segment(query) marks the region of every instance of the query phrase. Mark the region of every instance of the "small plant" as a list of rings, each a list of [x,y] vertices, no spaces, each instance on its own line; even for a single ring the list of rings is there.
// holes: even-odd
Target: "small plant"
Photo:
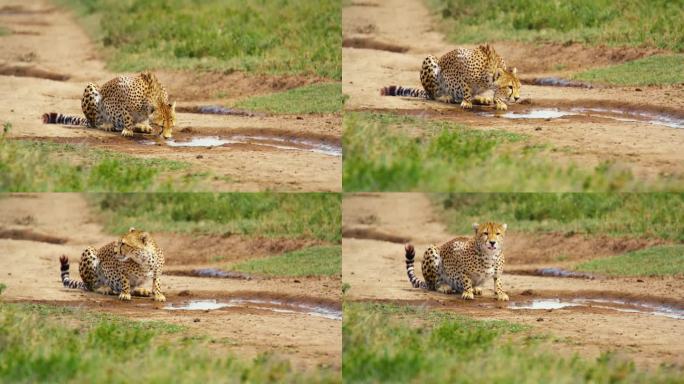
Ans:
[[[346,293],[351,287],[352,286],[348,283],[343,283],[341,289],[343,294],[347,294]]]
[[[2,294],[2,292],[6,289],[6,285],[2,283],[0,283],[0,294]]]

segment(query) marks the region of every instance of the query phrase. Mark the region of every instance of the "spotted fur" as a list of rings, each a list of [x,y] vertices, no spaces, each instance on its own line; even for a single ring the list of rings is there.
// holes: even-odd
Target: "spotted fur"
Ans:
[[[474,102],[487,105],[494,103],[497,110],[507,110],[506,100],[513,98],[516,102],[519,98],[521,85],[516,68],[509,69],[503,59],[495,51],[489,44],[473,49],[459,48],[447,53],[438,60],[433,56],[426,57],[422,63],[420,78],[423,90],[398,86],[389,86],[381,89],[381,95],[392,96],[408,96],[429,99],[437,99],[441,97],[448,97],[450,102],[459,103],[463,109],[471,109]],[[482,96],[486,91],[494,91],[493,98]]]
[[[152,133],[151,122],[162,127],[161,134],[164,138],[172,138],[172,127],[176,124],[175,111],[175,103],[169,103],[168,95],[166,90],[153,73],[145,72],[136,75],[119,76],[107,82],[100,88],[91,82],[84,89],[81,105],[85,118],[65,115],[54,112],[43,114],[43,123],[54,124],[81,125],[108,131],[120,131],[123,136],[132,136],[134,132],[145,133]]]
[[[490,222],[481,225],[473,224],[473,228],[475,233],[473,237],[457,237],[439,246],[430,246],[425,252],[422,263],[422,273],[425,280],[421,281],[415,274],[414,267],[415,249],[410,243],[405,246],[405,257],[408,278],[414,288],[421,288],[429,290],[439,290],[445,293],[460,293],[463,299],[473,299],[475,295],[482,295],[481,285],[492,276],[497,300],[508,301],[508,296],[502,288],[501,278],[505,259],[503,251],[504,238],[507,225]],[[442,289],[442,285],[446,285],[447,289]]]
[[[97,250],[92,247],[86,248],[81,257],[79,265],[79,273],[82,281],[72,280],[69,276],[69,262],[67,256],[63,255],[60,259],[60,276],[64,287],[118,295],[120,300],[131,300],[131,295],[148,297],[152,295],[155,301],[166,301],[165,297],[162,292],[160,280],[164,263],[164,256],[162,251],[157,245],[148,232],[140,231],[132,228],[118,240],[110,243]],[[141,286],[152,276],[152,291]]]

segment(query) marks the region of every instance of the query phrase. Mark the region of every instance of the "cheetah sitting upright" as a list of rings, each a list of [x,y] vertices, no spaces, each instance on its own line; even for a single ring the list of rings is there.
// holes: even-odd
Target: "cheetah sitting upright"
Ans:
[[[508,296],[502,288],[501,279],[504,264],[503,241],[507,225],[490,222],[481,225],[473,224],[475,233],[474,237],[457,237],[437,247],[433,245],[426,250],[422,264],[422,271],[425,281],[421,281],[415,276],[414,265],[415,249],[410,243],[405,246],[406,265],[408,277],[413,287],[440,291],[446,293],[456,292],[461,294],[463,299],[473,300],[475,295],[482,295],[482,285],[488,277],[493,277],[495,291],[497,300],[508,301]],[[449,286],[445,289],[441,288],[442,283]]]
[[[515,102],[519,99],[521,85],[516,68],[509,69],[502,58],[495,52],[494,48],[488,45],[480,46],[475,49],[458,48],[445,54],[438,60],[431,55],[424,59],[420,75],[423,90],[398,86],[389,86],[381,89],[381,95],[394,96],[409,96],[430,99],[435,99],[445,96],[449,98],[450,102],[456,103],[460,102],[460,106],[465,109],[471,109],[474,101],[479,104],[489,105],[494,103],[497,110],[507,110],[507,105],[504,101],[513,98]],[[494,91],[493,98],[482,96],[483,92]]]
[[[61,267],[61,279],[64,286],[68,288],[96,291],[107,294],[118,294],[120,300],[131,300],[131,295],[148,297],[153,296],[154,300],[162,302],[166,300],[162,293],[160,280],[164,263],[164,256],[162,251],[147,232],[130,228],[129,232],[125,234],[117,241],[113,241],[96,251],[93,247],[89,247],[83,252],[79,265],[79,271],[82,281],[73,280],[69,278],[69,262],[67,257],[63,255],[60,259]],[[153,291],[141,287],[150,277],[153,281]]]
[[[82,109],[85,117],[69,116],[52,112],[43,115],[43,122],[49,124],[58,124],[79,125],[102,129],[106,131],[121,131],[122,136],[132,136],[134,132],[145,133],[151,133],[152,129],[147,121],[151,119],[152,123],[162,127],[161,135],[166,139],[172,138],[172,129],[175,124],[175,103],[169,103],[167,91],[159,81],[155,75],[149,72],[144,72],[136,75],[119,76],[107,82],[100,88],[91,82],[85,88],[81,102]]]

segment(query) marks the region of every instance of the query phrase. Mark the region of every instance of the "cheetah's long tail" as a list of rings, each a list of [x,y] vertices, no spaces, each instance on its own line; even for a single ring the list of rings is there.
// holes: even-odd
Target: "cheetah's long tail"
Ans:
[[[61,114],[61,113],[52,112],[43,114],[42,118],[44,124],[58,124],[67,125],[84,126],[88,126],[88,120],[84,117],[73,116]]]
[[[425,282],[420,280],[416,277],[414,267],[415,251],[413,245],[409,244],[405,244],[405,254],[407,273],[409,280],[414,288],[420,288],[427,289],[427,286]]]
[[[428,99],[429,98],[425,90],[421,89],[405,87],[394,85],[383,87],[380,91],[381,96],[407,96],[412,97],[423,98]]]
[[[61,271],[61,279],[64,287],[74,289],[80,289],[87,290],[83,282],[70,279],[69,276],[69,263],[68,258],[65,254],[60,257]]]

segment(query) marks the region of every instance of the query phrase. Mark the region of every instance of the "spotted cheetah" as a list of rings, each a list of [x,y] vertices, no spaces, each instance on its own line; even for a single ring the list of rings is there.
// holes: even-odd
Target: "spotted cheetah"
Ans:
[[[162,302],[166,300],[162,293],[160,280],[164,263],[164,256],[162,251],[157,245],[148,232],[132,228],[119,239],[108,244],[96,251],[93,247],[86,248],[81,257],[79,265],[79,271],[82,281],[73,280],[69,278],[69,262],[67,256],[63,255],[60,259],[61,269],[61,279],[64,287],[89,291],[96,291],[106,294],[117,294],[120,300],[131,300],[131,295],[148,297],[153,296],[154,300]],[[153,280],[153,291],[141,287],[151,276]]]
[[[60,114],[54,112],[43,114],[43,122],[49,124],[81,125],[108,131],[121,131],[122,136],[132,136],[134,132],[145,133],[153,133],[149,121],[162,127],[161,134],[165,139],[172,138],[172,129],[176,122],[175,111],[175,103],[169,103],[167,91],[155,75],[149,72],[144,72],[136,75],[119,76],[107,82],[100,88],[92,83],[87,84],[81,100],[81,105],[85,118]]]
[[[415,276],[414,265],[415,249],[410,243],[405,246],[405,257],[408,277],[414,288],[422,288],[430,290],[439,290],[444,293],[461,293],[462,298],[468,300],[474,299],[474,295],[482,295],[482,285],[489,277],[493,277],[496,296],[497,300],[508,301],[508,296],[503,290],[501,280],[504,262],[503,246],[504,236],[508,225],[489,222],[481,225],[473,224],[475,233],[473,237],[457,237],[437,247],[433,245],[426,250],[422,264],[422,271],[425,281],[421,281]],[[441,284],[446,284],[448,288],[442,289]]]
[[[457,103],[464,109],[472,109],[474,100],[477,104],[490,105],[494,103],[497,110],[507,110],[507,105],[505,101],[513,98],[515,102],[519,99],[521,83],[518,77],[516,68],[508,69],[504,60],[495,52],[494,48],[488,45],[480,46],[475,49],[459,48],[447,53],[438,60],[431,55],[424,59],[420,75],[421,82],[423,86],[423,90],[392,85],[381,89],[381,95],[392,96],[409,96],[430,99],[434,100],[443,96],[448,97],[450,102]],[[493,98],[481,95],[490,90],[494,91]]]

